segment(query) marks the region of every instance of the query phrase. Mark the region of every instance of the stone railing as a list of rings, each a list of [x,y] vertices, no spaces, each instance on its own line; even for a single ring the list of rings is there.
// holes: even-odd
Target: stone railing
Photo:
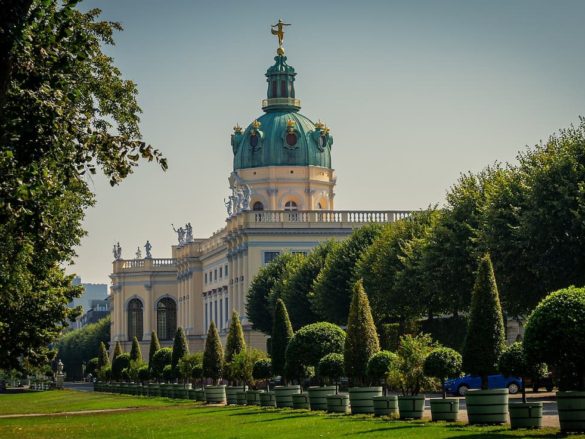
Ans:
[[[143,259],[119,260],[114,261],[114,273],[124,271],[138,271],[136,272],[153,270],[166,271],[173,268],[176,264],[176,260],[172,258],[145,258]]]

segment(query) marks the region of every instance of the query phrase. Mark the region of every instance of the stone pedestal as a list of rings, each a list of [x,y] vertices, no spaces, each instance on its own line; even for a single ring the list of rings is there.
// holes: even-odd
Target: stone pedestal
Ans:
[[[56,386],[55,384],[56,389],[61,390],[64,388],[64,375],[60,373],[59,372],[56,376]]]

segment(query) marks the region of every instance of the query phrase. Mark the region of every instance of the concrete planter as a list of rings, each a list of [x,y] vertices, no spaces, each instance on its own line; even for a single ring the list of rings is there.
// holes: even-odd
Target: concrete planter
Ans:
[[[562,432],[581,432],[585,431],[585,391],[566,391],[562,392],[557,392],[557,401],[560,424]]]
[[[191,400],[197,400],[196,395],[197,390],[191,388],[191,389],[186,390],[188,391],[188,399]]]
[[[374,386],[372,387],[353,387],[349,388],[349,397],[352,414],[374,414],[373,397],[382,396],[383,390],[381,386]]]
[[[246,404],[249,405],[260,405],[260,393],[261,393],[265,392],[262,390],[250,390],[246,391]]]
[[[168,384],[164,383],[160,383],[159,386],[160,392],[160,396],[163,397],[167,397],[169,396],[168,389]]]
[[[349,411],[349,396],[344,394],[345,395],[336,394],[338,395],[330,395],[326,397],[327,407],[327,411],[331,413],[340,413],[347,414]]]
[[[237,404],[237,393],[240,392],[244,392],[249,389],[248,388],[248,387],[244,385],[242,386],[230,386],[226,387],[226,392],[227,404],[229,404],[233,405]]]
[[[226,404],[226,386],[222,385],[212,386],[214,385],[209,385],[205,387],[205,396],[207,404]]]
[[[508,412],[508,388],[504,389],[474,390],[467,391],[465,397],[468,414],[469,424],[503,424],[507,422]]]
[[[326,397],[332,395],[336,394],[336,386],[312,386],[308,388],[308,392],[310,407],[311,410],[327,410],[327,401]]]
[[[376,396],[372,398],[373,402],[374,414],[376,416],[389,416],[394,417],[398,415],[398,400],[397,396],[393,395],[389,395],[385,396]]]
[[[444,399],[431,399],[430,403],[432,419],[434,421],[442,421],[455,422],[458,420],[459,408],[459,398],[446,398]]]
[[[300,394],[300,385],[290,385],[288,386],[277,386],[274,388],[276,405],[279,408],[293,408],[292,396],[296,394]]]
[[[424,412],[424,407],[425,399],[424,395],[418,395],[414,396],[398,396],[398,400],[399,414],[400,419],[422,419]]]
[[[539,402],[535,402],[531,403],[509,403],[508,407],[509,411],[510,421],[512,429],[525,428],[535,428],[537,429],[542,428],[543,403]]]
[[[201,389],[196,389],[195,392],[195,400],[201,402],[206,401],[205,392],[205,390]]]
[[[246,391],[237,391],[236,394],[237,405],[245,405],[247,404]]]
[[[181,385],[180,384],[178,388],[174,387],[174,398],[181,399],[189,399],[189,390]]]
[[[148,386],[148,390],[149,396],[157,397],[161,396],[159,384],[157,383],[150,383]]]
[[[276,404],[275,395],[274,391],[267,391],[259,394],[260,400],[260,406],[265,407],[276,407]]]
[[[307,409],[307,411],[310,407],[309,402],[309,398],[308,394],[304,393],[300,394],[293,394],[292,397],[293,409]]]

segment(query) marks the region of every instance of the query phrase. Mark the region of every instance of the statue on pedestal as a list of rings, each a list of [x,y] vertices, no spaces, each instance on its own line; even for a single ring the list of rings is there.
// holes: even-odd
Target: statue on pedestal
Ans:
[[[186,234],[185,239],[187,243],[193,242],[193,231],[191,223],[190,222],[185,225],[186,230]]]
[[[152,257],[151,251],[152,247],[148,239],[145,245],[146,257],[147,259],[151,259]]]
[[[142,256],[140,247],[138,247],[136,253],[135,258],[138,259],[142,259]]]
[[[113,255],[115,260],[120,260],[122,255],[122,250],[119,242],[117,242],[113,247]]]

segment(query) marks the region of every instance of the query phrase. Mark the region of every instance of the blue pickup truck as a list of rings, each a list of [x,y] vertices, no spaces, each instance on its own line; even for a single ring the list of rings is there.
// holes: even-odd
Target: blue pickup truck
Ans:
[[[462,377],[448,380],[445,383],[445,391],[453,395],[464,396],[469,389],[481,389],[481,377],[477,376],[466,375]],[[506,377],[500,374],[495,375],[490,375],[488,378],[488,389],[503,388],[508,388],[510,394],[516,394],[522,387],[522,379],[515,376],[510,376]]]

